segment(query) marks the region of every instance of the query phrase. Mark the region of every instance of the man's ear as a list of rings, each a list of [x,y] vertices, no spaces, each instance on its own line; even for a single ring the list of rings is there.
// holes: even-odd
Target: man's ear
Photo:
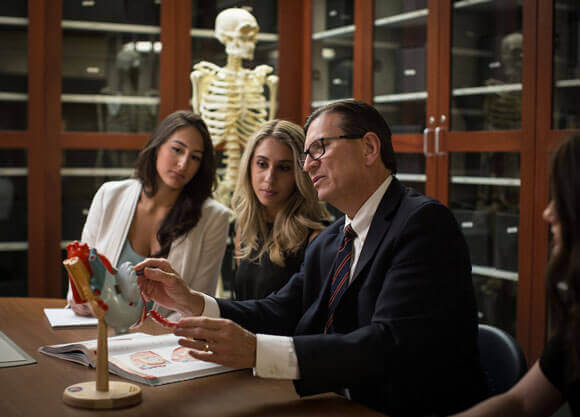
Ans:
[[[377,135],[373,132],[367,132],[361,140],[363,145],[363,153],[366,165],[369,166],[373,165],[381,156],[381,145],[380,140]]]

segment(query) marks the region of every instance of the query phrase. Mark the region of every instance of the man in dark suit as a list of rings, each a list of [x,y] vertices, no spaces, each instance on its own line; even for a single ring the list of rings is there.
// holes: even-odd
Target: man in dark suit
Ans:
[[[439,202],[405,187],[394,177],[396,166],[390,131],[382,116],[370,105],[352,100],[333,103],[314,112],[307,121],[305,150],[301,164],[312,180],[319,198],[342,210],[346,214],[318,236],[309,246],[300,272],[294,275],[286,286],[264,299],[245,301],[216,300],[186,288],[165,260],[146,260],[136,268],[146,268],[140,284],[145,295],[188,316],[180,321],[175,334],[188,337],[180,343],[191,348],[193,357],[237,367],[254,367],[258,376],[293,379],[297,392],[304,396],[333,390],[391,416],[442,414],[464,409],[482,399],[486,390],[477,348],[477,322],[468,249],[456,222],[449,210]]]

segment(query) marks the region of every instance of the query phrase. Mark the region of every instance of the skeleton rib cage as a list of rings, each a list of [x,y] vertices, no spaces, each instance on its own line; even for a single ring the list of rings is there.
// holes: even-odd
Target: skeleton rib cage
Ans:
[[[192,102],[194,110],[199,112],[208,127],[214,146],[224,145],[224,162],[226,166],[226,171],[218,189],[218,199],[226,203],[229,199],[227,195],[235,186],[241,153],[249,137],[268,119],[269,113],[273,112],[263,95],[265,82],[270,86],[277,83],[277,76],[267,76],[273,71],[270,66],[260,65],[253,70],[243,69],[232,71],[208,62],[200,62],[194,66],[191,78],[193,84],[199,86],[199,91],[194,91],[194,96]]]

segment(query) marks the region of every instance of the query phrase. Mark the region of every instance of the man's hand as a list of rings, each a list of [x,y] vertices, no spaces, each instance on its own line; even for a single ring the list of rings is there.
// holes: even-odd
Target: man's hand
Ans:
[[[165,259],[159,259],[149,258],[136,265],[137,279],[140,289],[146,301],[153,300],[162,306],[170,309],[178,311],[185,316],[197,316],[201,314],[205,305],[205,301],[201,293],[191,290],[188,287],[182,279],[173,269],[169,262]]]
[[[246,330],[231,320],[205,317],[188,317],[180,320],[173,334],[187,338],[179,340],[179,344],[192,349],[189,354],[196,359],[220,364],[234,368],[253,368],[256,364],[256,350],[257,340],[256,335]]]

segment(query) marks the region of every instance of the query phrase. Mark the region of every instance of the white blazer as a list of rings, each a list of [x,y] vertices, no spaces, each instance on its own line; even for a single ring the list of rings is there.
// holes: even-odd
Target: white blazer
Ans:
[[[227,243],[229,222],[231,211],[223,205],[212,199],[207,199],[203,204],[201,217],[195,227],[172,243],[167,259],[190,288],[212,296],[215,294],[222,261]],[[94,195],[82,233],[81,240],[97,250],[108,258],[113,266],[116,266],[131,225],[142,188],[141,182],[135,179],[105,182]],[[165,315],[171,312],[156,305],[156,310]],[[69,287],[67,299],[72,299],[72,292]]]

